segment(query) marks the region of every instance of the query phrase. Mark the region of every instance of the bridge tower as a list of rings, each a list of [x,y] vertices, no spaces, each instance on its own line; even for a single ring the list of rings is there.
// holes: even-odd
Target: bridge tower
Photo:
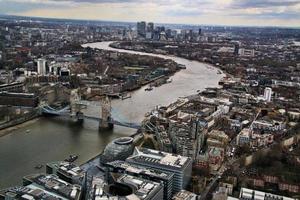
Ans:
[[[82,122],[84,117],[84,116],[81,110],[82,109],[82,105],[78,104],[78,103],[81,99],[81,98],[78,93],[78,89],[75,89],[71,91],[70,100],[70,104],[71,116],[72,118],[78,120],[76,121]]]
[[[112,120],[113,120],[111,114],[111,103],[110,99],[106,96],[106,97],[101,99],[101,109],[99,125],[99,130],[109,130],[113,129],[113,125]]]

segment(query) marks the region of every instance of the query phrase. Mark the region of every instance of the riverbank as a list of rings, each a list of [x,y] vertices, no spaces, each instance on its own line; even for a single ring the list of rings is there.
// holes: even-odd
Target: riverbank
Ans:
[[[202,61],[204,60],[191,59],[187,57],[171,54],[166,53],[164,54],[159,53],[154,51],[147,51],[139,50],[132,48],[120,47],[119,45],[115,45],[121,42],[117,41],[114,41],[116,42],[111,42],[109,43],[109,47],[113,49],[110,50],[116,49],[117,50],[122,50],[135,52],[137,53],[142,52],[146,54],[152,54],[152,56],[156,56],[161,57],[161,55],[167,56],[171,58],[174,57],[176,57],[189,60],[192,61],[198,62],[209,65],[210,66],[214,68],[218,69],[218,73],[224,75],[224,77],[234,78],[234,75],[230,74],[226,69],[222,69],[222,66],[214,64],[210,62]],[[183,68],[181,69],[185,69],[187,68]],[[171,74],[170,78],[172,76]]]
[[[15,131],[21,128],[25,128],[25,127],[35,123],[39,121],[39,118],[37,117],[35,118],[34,118],[30,120],[20,123],[16,125],[5,128],[0,130],[0,137],[2,137],[11,133],[14,131]]]
[[[115,41],[110,43],[109,46],[110,47],[114,49],[124,50],[136,52],[143,52],[147,54],[153,54],[158,56],[163,55],[171,57],[179,57],[185,59],[187,59],[191,61],[195,61],[210,65],[213,67],[217,68],[222,73],[226,75],[227,76],[233,76],[227,72],[224,72],[220,65],[218,65],[208,62],[202,60],[192,59],[191,59],[187,57],[177,55],[169,54],[168,53],[162,54],[158,52],[152,51],[148,51],[138,50],[134,48],[119,47],[121,46],[117,44],[119,43],[119,41]]]

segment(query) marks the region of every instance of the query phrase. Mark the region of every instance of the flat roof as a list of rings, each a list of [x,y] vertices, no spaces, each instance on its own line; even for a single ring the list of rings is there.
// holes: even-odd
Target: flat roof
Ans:
[[[23,85],[23,83],[21,82],[12,82],[14,83],[2,84],[1,83],[0,88],[5,87],[19,85]]]
[[[70,184],[60,179],[59,178],[58,176],[53,174],[49,175],[41,174],[33,174],[35,175],[30,175],[23,177],[31,181],[35,184],[39,186],[41,186],[61,195],[69,199],[77,199],[81,194],[81,186],[73,184]]]
[[[1,97],[2,96],[6,96],[17,97],[17,96],[21,97],[25,97],[27,98],[31,97],[35,97],[37,96],[33,93],[22,93],[8,92],[4,91],[6,92],[0,92]]]
[[[67,198],[65,198],[60,195],[54,193],[50,191],[44,189],[33,184],[26,186],[19,186],[8,188],[1,192],[4,196],[8,195],[11,197],[13,194],[14,198],[15,199],[19,199],[22,197],[28,199],[34,199],[55,200],[53,199],[62,200],[67,200]]]
[[[175,168],[181,169],[185,167],[191,160],[191,158],[179,155],[177,155],[165,152],[154,150],[153,149],[141,148],[139,149],[135,148],[134,154],[126,160],[133,160],[143,162],[159,164],[165,166],[169,166]]]
[[[158,170],[152,169],[146,167],[142,167],[138,165],[134,164],[124,161],[112,161],[114,162],[107,163],[107,165],[116,168],[120,168],[124,170],[125,171],[130,172],[136,174],[142,174],[160,178],[163,179],[167,179],[171,177],[172,177],[172,173],[166,173]]]

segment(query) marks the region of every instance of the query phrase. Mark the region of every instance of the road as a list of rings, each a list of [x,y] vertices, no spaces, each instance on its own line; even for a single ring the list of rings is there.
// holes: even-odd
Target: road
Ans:
[[[208,195],[215,186],[216,188],[217,181],[221,178],[225,171],[233,165],[239,158],[233,158],[223,163],[214,177],[211,181],[207,186],[204,191],[204,192],[201,193],[200,200],[206,200]]]

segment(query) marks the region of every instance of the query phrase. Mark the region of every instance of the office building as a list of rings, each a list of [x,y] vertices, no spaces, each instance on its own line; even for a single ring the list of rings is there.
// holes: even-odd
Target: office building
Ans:
[[[198,33],[198,35],[201,35],[202,34],[202,30],[203,29],[199,28]]]
[[[239,55],[239,45],[240,47],[239,43],[235,43],[234,46],[234,55]]]
[[[79,200],[81,199],[82,191],[82,187],[76,184],[71,184],[66,182],[61,179],[56,175],[33,174],[35,175],[30,175],[23,177],[23,185],[25,186],[32,185],[32,184],[43,190],[48,190],[65,198],[72,200]]]
[[[0,199],[7,200],[21,200],[19,199],[28,200],[40,199],[47,200],[66,200],[69,198],[65,198],[60,195],[57,194],[50,191],[44,190],[33,184],[26,186],[21,186],[13,187],[0,191]]]
[[[250,49],[240,48],[239,51],[239,55],[245,57],[254,57],[255,55],[255,50],[254,49]]]
[[[268,87],[266,87],[264,91],[264,97],[265,101],[270,102],[271,102],[272,93],[272,89]]]
[[[15,106],[32,107],[36,107],[38,106],[39,100],[38,96],[33,93],[23,93],[5,92],[0,92],[0,105]]]
[[[120,137],[122,138],[118,138],[109,143],[105,148],[101,156],[100,157],[100,162],[103,163],[111,162],[117,160],[124,160],[130,156],[133,152],[134,149],[133,144],[133,138],[129,137]]]
[[[176,154],[178,154],[182,156],[186,156],[191,158],[194,159],[196,158],[201,147],[204,141],[204,131],[205,131],[199,124],[196,118],[188,121],[183,121],[185,116],[187,116],[186,113],[180,112],[179,111],[178,118],[176,119],[170,120],[169,125],[167,132]]]
[[[174,154],[159,151],[150,149],[142,148],[139,149],[135,148],[133,155],[126,160],[127,162],[159,170],[163,172],[174,173],[173,190],[172,194],[174,194],[187,187],[190,181],[192,169],[192,160],[191,158],[178,155],[172,155]]]
[[[147,24],[147,32],[153,32],[154,30],[154,23],[150,22]]]
[[[117,173],[128,174],[136,177],[140,177],[144,179],[154,181],[159,183],[163,183],[164,191],[164,198],[162,199],[169,200],[173,197],[172,196],[173,174],[174,173],[165,172],[159,171],[161,170],[152,169],[148,167],[141,166],[131,163],[123,161],[115,161],[106,164],[109,173],[112,172]]]
[[[125,185],[131,188],[136,199],[151,200],[162,200],[163,198],[163,187],[161,183],[159,183],[133,176],[126,174],[120,174],[120,176],[115,179],[116,182],[120,184]],[[126,199],[131,199],[130,197]],[[118,190],[117,193],[119,192]]]
[[[61,162],[56,162],[48,163],[46,166],[46,173],[49,174],[55,174],[61,179],[68,182],[69,183],[75,184],[82,185],[85,183],[86,175],[86,173],[78,166],[72,163],[63,161],[59,161]]]
[[[129,200],[163,200],[163,185],[160,183],[127,174],[111,173],[111,179],[112,179],[109,183],[104,179],[100,177],[93,177],[89,178],[88,182],[87,187],[86,199],[97,200],[112,200],[116,199]]]
[[[244,199],[247,200],[249,199],[254,200],[279,200],[277,199],[284,200],[296,200],[293,198],[291,198],[283,196],[273,194],[260,191],[250,189],[246,188],[241,188],[240,193],[239,199],[244,200]]]
[[[47,71],[46,70],[46,60],[44,59],[38,59],[37,62],[37,71],[39,75],[46,75]]]
[[[153,33],[151,32],[147,32],[146,35],[146,39],[152,39],[153,35]]]
[[[137,25],[137,32],[138,36],[145,37],[146,35],[146,22],[144,21],[140,22],[138,22]]]

